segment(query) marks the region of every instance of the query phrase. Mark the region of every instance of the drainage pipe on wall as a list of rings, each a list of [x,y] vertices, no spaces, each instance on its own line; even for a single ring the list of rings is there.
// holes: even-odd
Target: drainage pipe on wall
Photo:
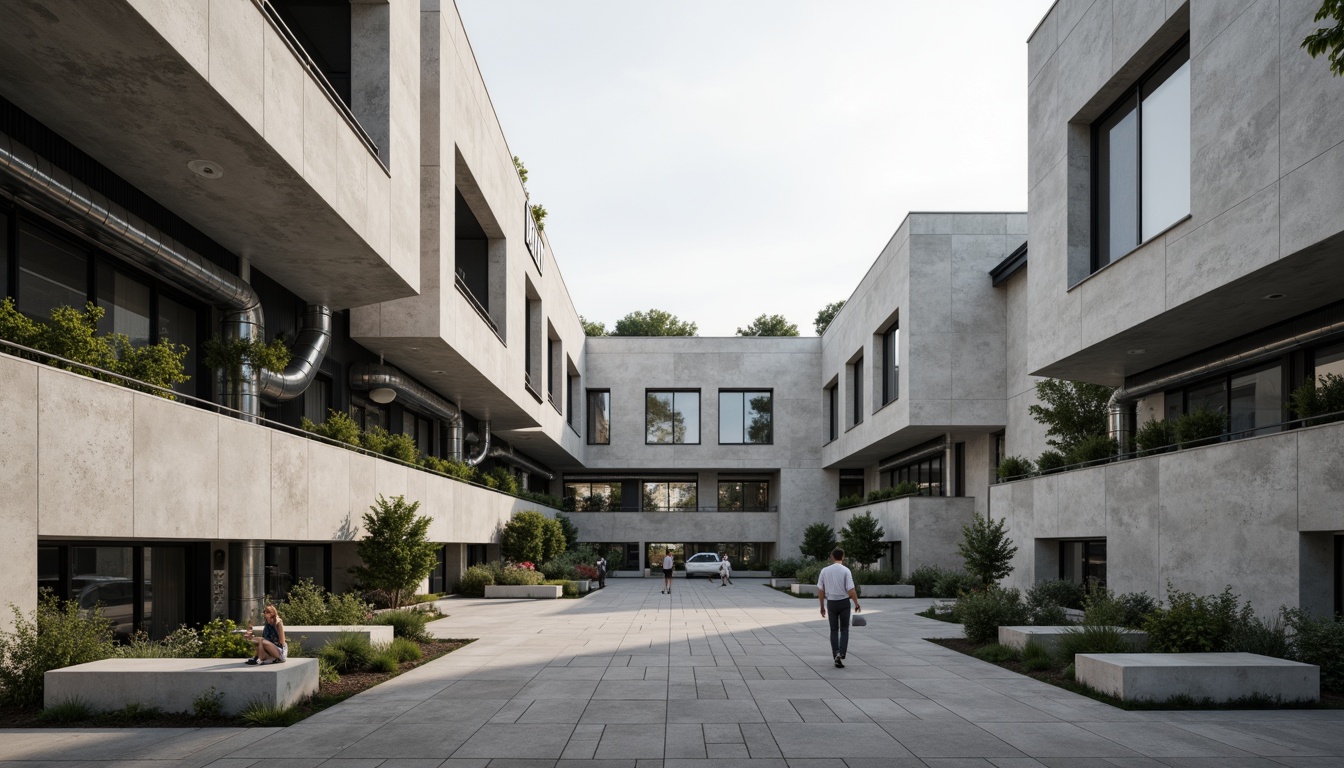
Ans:
[[[1223,355],[1204,363],[1131,386],[1123,386],[1114,390],[1107,403],[1108,435],[1117,441],[1123,451],[1135,432],[1134,403],[1145,396],[1183,385],[1218,371],[1252,364],[1280,356],[1303,345],[1344,331],[1344,320],[1322,324],[1307,331],[1292,332],[1244,351]]]
[[[264,315],[259,297],[250,284],[165,234],[6,134],[0,133],[0,183],[16,201],[90,238],[141,267],[172,282],[222,311],[220,334],[226,340],[264,338]],[[219,392],[222,404],[253,417],[260,415],[261,398],[273,403],[286,402],[304,391],[314,378],[331,340],[330,308],[310,304],[305,316],[305,325],[297,340],[291,364],[281,373],[253,369],[245,364],[240,381],[232,382],[228,376],[220,376]]]

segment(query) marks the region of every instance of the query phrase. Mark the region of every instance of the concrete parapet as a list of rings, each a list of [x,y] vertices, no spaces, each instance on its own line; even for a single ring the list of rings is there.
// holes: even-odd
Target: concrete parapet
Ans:
[[[1225,702],[1252,696],[1267,697],[1285,702],[1319,701],[1319,666],[1248,653],[1145,654],[1077,654],[1075,672],[1078,681],[1100,692],[1128,701],[1147,700],[1160,702],[1179,696]]]
[[[279,707],[291,706],[318,692],[319,682],[318,660],[309,658],[291,659],[282,664],[248,665],[241,659],[198,659],[194,658],[122,659],[103,660],[45,672],[44,706],[48,707],[72,700],[83,701],[96,711],[116,710],[132,704],[159,708],[168,712],[192,712],[194,700],[211,689],[221,695],[224,714],[236,714],[253,702]]]
[[[998,640],[999,644],[1022,650],[1028,642],[1036,642],[1053,652],[1058,649],[1061,637],[1068,633],[1081,631],[1075,626],[1000,626]],[[1116,627],[1116,631],[1124,634],[1135,650],[1142,648],[1147,643],[1147,634],[1143,631]]]
[[[509,585],[487,585],[485,589],[485,597],[493,599],[500,598],[549,599],[558,599],[562,597],[563,587],[556,585],[513,586]]]
[[[915,598],[915,589],[913,585],[859,585],[857,590],[860,597],[871,598],[891,597],[908,598]]]
[[[300,640],[304,652],[310,652],[321,648],[340,637],[346,635],[355,635],[363,638],[371,644],[390,644],[394,637],[393,627],[388,625],[296,625],[285,627],[286,640]],[[263,630],[264,626],[255,626],[252,631],[259,636]]]
[[[796,595],[804,595],[817,596],[819,588],[816,585],[795,583],[790,585],[790,591]]]

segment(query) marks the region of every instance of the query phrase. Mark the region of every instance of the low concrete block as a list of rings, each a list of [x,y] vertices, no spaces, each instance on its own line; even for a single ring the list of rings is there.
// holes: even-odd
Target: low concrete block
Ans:
[[[485,587],[485,598],[561,599],[564,587],[558,585],[513,586],[506,585],[490,585]]]
[[[300,641],[302,649],[305,654],[316,650],[344,635],[356,635],[362,637],[371,644],[390,644],[394,637],[393,627],[389,625],[285,625],[286,639],[296,639]],[[264,627],[259,625],[252,628],[255,634],[260,637]]]
[[[858,590],[859,597],[890,597],[911,598],[915,597],[915,589],[913,585],[859,585]]]
[[[1319,701],[1319,666],[1247,653],[1190,653],[1186,654],[1077,654],[1075,664],[1075,674],[1078,681],[1098,691],[1129,701],[1163,701],[1179,695],[1224,702],[1251,696],[1265,696],[1286,702]]]
[[[790,591],[796,595],[804,595],[817,596],[819,588],[816,585],[795,583],[790,585]]]
[[[998,643],[1020,650],[1029,642],[1034,641],[1053,652],[1058,649],[1060,638],[1066,633],[1080,631],[1077,626],[1000,626]],[[1114,628],[1119,632],[1123,633],[1133,649],[1141,649],[1147,644],[1147,635],[1143,631],[1124,628]]]
[[[799,582],[796,578],[771,578],[769,583],[772,588],[788,587]]]
[[[286,663],[249,666],[241,659],[169,659],[109,659],[49,671],[44,674],[44,706],[48,707],[70,700],[82,700],[97,711],[115,710],[133,704],[160,708],[167,712],[191,712],[194,699],[212,688],[221,695],[224,714],[236,714],[253,701],[280,707],[291,706],[318,692],[319,683],[318,660],[310,658],[289,659]]]

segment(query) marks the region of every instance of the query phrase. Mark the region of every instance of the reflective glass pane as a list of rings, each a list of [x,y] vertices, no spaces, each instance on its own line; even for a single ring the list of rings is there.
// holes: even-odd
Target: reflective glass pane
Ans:
[[[97,302],[106,312],[99,326],[99,331],[105,333],[117,333],[126,335],[134,346],[149,345],[151,328],[151,294],[149,286],[115,270],[107,264],[98,264],[97,269]]]
[[[1344,376],[1344,345],[1337,345],[1332,347],[1317,350],[1314,355],[1314,374],[1319,383],[1328,374],[1339,376]]]
[[[1280,367],[1274,367],[1233,377],[1231,383],[1231,401],[1230,428],[1233,434],[1249,430],[1255,431],[1241,436],[1249,436],[1253,434],[1267,434],[1279,431],[1283,416],[1282,372]]]
[[[1187,392],[1186,413],[1194,413],[1202,408],[1211,412],[1220,413],[1226,413],[1226,384],[1224,380],[1219,380],[1215,382],[1190,388]]]
[[[740,511],[743,507],[743,484],[739,482],[718,482],[718,510],[723,511]]]
[[[101,606],[103,616],[111,622],[118,638],[124,640],[134,632],[134,549],[130,547],[70,547],[71,597],[78,605],[80,610],[91,614],[95,606]]]
[[[646,398],[646,442],[653,444],[669,444],[674,442],[674,425],[676,418],[673,403],[673,393],[667,392],[648,392]]]
[[[646,511],[663,511],[669,507],[668,490],[668,483],[654,482],[644,482],[642,492],[642,508]]]
[[[1144,97],[1142,109],[1142,239],[1146,241],[1188,214],[1190,210],[1190,160],[1191,138],[1190,87],[1190,64],[1188,59],[1163,82]]]
[[[176,344],[186,345],[188,352],[184,360],[184,371],[193,378],[173,386],[174,390],[187,394],[193,394],[197,392],[195,379],[197,363],[197,316],[194,310],[170,298],[160,295],[158,305],[158,337],[160,341],[166,340]],[[314,419],[320,423],[326,417],[324,411],[321,419]]]
[[[746,410],[745,418],[746,426],[746,442],[753,444],[769,444],[773,442],[772,419],[772,392],[749,392],[744,394]]]
[[[672,509],[694,511],[697,507],[697,484],[693,482],[674,482],[669,484],[669,505]]]
[[[293,565],[291,558],[291,550],[289,546],[266,546],[266,560],[264,572],[265,580],[265,590],[268,600],[273,603],[280,602],[288,593],[294,582]]]
[[[1100,250],[1097,267],[1101,267],[1125,254],[1138,245],[1138,120],[1136,108],[1131,103],[1106,120],[1098,129],[1098,245]]]
[[[186,612],[187,596],[186,571],[186,549],[178,546],[145,547],[144,571],[146,575],[143,599],[144,608],[143,625],[153,639],[163,638],[187,622]]]
[[[742,443],[744,439],[744,392],[719,392],[719,443]]]
[[[743,487],[743,509],[747,511],[766,511],[769,507],[768,482],[744,482]]]
[[[320,586],[326,588],[325,555],[325,550],[323,546],[310,545],[296,547],[294,578],[296,582],[307,579]]]
[[[58,547],[38,546],[38,589],[49,589],[54,593],[60,595],[62,576],[60,570],[60,551]]]
[[[698,392],[680,392],[675,394],[674,439],[675,443],[696,444],[700,443],[700,396]]]
[[[859,357],[852,366],[852,375],[853,379],[851,391],[852,397],[851,405],[852,417],[852,424],[856,425],[863,421],[863,360]]]
[[[88,299],[87,261],[82,251],[74,244],[39,230],[25,226],[21,228],[19,241],[18,306],[20,311],[37,318],[49,318],[52,309],[63,306],[83,309]]]

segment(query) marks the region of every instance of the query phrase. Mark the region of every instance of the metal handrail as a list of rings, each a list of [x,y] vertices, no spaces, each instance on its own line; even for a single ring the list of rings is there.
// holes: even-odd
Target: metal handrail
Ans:
[[[358,138],[385,172],[391,173],[380,156],[377,144],[362,126],[350,108],[339,95],[334,87],[283,20],[278,12],[272,5],[271,0],[251,0],[263,16],[279,34],[296,58],[305,68],[346,122],[355,132]]]
[[[0,347],[16,350],[22,354],[0,353],[20,359],[29,359],[33,362],[42,362],[38,360],[31,360],[31,356],[37,356],[57,363],[44,363],[53,367],[67,367],[94,374],[93,378],[104,380],[113,379],[122,386],[150,394],[157,394],[171,400],[185,400],[197,407],[214,412],[218,415],[230,416],[318,442],[394,463],[513,498],[521,498],[484,484],[466,480],[413,463],[372,451],[362,446],[354,445],[236,409],[194,396],[181,393],[171,389],[113,372],[0,338]]]
[[[596,513],[615,512],[631,513],[654,512],[686,512],[727,513],[742,512],[753,513],[776,513],[780,510],[778,506],[772,506],[761,508],[723,509],[716,506],[710,507],[705,506],[692,508],[674,507],[659,507],[627,508],[596,510],[584,510],[574,509],[572,505],[564,505],[562,511],[571,512],[592,512]]]

